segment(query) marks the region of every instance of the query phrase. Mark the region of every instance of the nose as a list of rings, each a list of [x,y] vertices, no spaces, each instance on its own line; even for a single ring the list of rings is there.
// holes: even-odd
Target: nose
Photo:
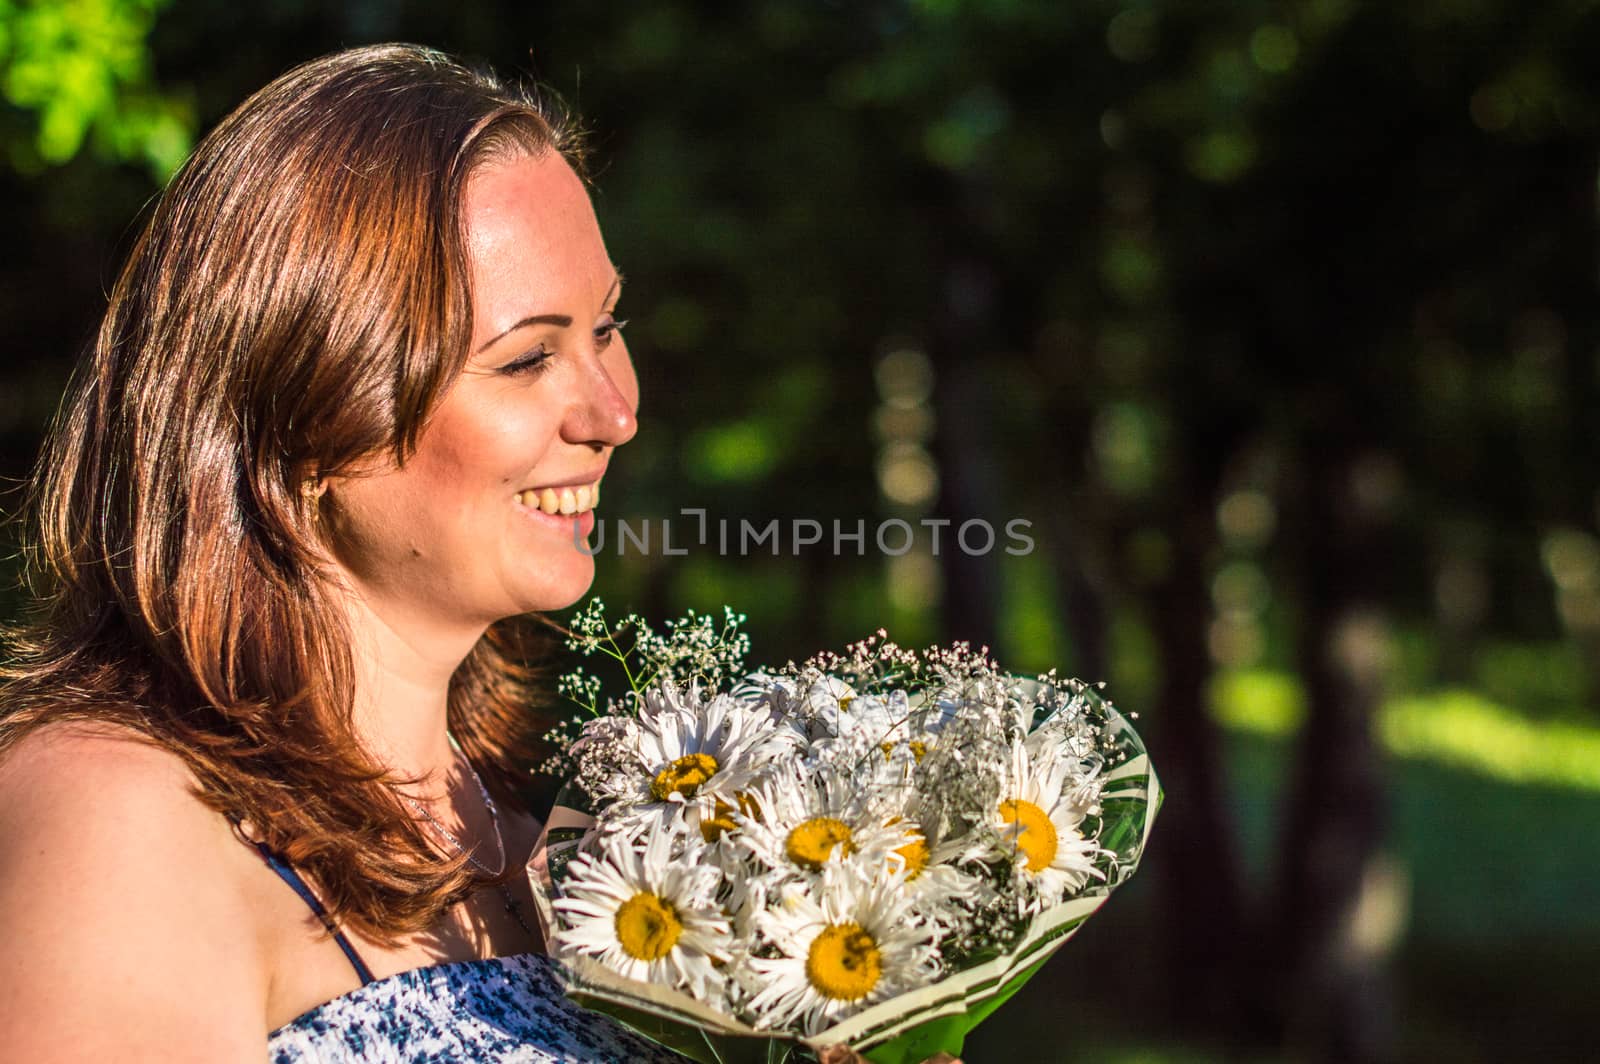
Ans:
[[[620,446],[632,438],[637,430],[638,384],[626,347],[618,337],[609,351],[593,353],[583,360],[583,372],[575,402],[570,407],[564,430],[568,442],[592,447],[597,450]]]

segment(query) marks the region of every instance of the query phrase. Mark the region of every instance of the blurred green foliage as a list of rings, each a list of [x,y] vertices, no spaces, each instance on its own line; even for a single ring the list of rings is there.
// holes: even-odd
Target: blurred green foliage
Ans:
[[[37,127],[33,138],[8,138],[10,164],[27,174],[71,160],[87,144],[105,160],[141,162],[156,180],[164,181],[186,157],[192,145],[197,120],[191,103],[184,96],[161,92],[155,82],[147,39],[157,14],[170,0],[0,0],[0,62],[5,100],[36,115]]]

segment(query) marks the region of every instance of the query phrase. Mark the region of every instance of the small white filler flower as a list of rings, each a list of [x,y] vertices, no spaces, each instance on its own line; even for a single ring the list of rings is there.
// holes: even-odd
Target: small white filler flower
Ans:
[[[810,889],[790,883],[758,917],[758,927],[779,955],[748,957],[744,969],[745,980],[754,993],[745,1006],[759,1027],[799,1029],[810,1035],[877,1001],[926,985],[940,973],[939,955],[931,940],[931,931],[913,906],[914,893],[906,891],[903,876],[882,873],[882,865],[853,860],[829,865]]]
[[[685,833],[664,830],[653,833],[642,850],[618,832],[600,840],[598,854],[584,853],[575,858],[562,885],[563,896],[552,903],[568,923],[553,938],[556,955],[586,954],[628,978],[687,990],[702,1002],[715,1003],[724,1000],[727,979],[716,965],[729,959],[730,928],[715,898],[720,876],[718,870],[702,861],[701,845]]]

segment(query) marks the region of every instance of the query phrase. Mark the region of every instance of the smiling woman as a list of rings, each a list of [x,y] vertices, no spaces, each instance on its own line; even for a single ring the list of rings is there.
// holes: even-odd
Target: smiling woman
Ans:
[[[506,616],[570,604],[589,587],[594,560],[575,547],[574,521],[582,537],[593,527],[592,507],[611,449],[633,435],[637,385],[614,312],[620,289],[617,273],[609,262],[584,186],[561,155],[485,162],[467,182],[462,210],[473,297],[471,355],[434,413],[422,444],[403,467],[361,467],[329,481],[330,523],[337,556],[363,589],[362,602],[385,601],[389,614],[418,608],[432,646],[442,604],[463,609],[467,632]],[[529,314],[530,302],[562,311]]]
[[[616,311],[622,283],[601,239],[569,128],[530,95],[424,48],[382,45],[333,55],[288,72],[224,119],[171,181],[130,254],[39,465],[29,541],[34,614],[11,638],[0,713],[0,1041],[17,1059],[109,1060],[276,1060],[650,1060],[672,1056],[565,1002],[524,911],[522,869],[539,827],[518,805],[516,784],[542,728],[544,631],[527,615],[569,605],[589,587],[594,560],[581,548],[612,452],[633,435],[639,391]]]

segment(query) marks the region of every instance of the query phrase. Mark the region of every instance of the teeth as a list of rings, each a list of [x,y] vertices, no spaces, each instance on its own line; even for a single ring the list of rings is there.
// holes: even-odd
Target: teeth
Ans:
[[[529,489],[519,492],[516,498],[523,506],[551,515],[562,515],[569,516],[587,511],[598,505],[600,493],[598,481],[591,484],[579,486],[575,489],[568,487],[561,488]]]

